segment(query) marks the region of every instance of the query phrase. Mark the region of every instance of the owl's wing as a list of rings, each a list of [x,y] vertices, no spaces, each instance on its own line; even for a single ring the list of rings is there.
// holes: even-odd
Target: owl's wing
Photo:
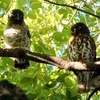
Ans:
[[[31,37],[30,32],[28,26],[26,25],[27,30],[27,34],[30,39]]]

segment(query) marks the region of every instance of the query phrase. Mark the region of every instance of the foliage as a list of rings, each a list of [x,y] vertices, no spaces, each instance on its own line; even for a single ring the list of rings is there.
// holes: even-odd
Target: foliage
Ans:
[[[11,10],[16,8],[21,9],[24,13],[25,17],[25,21],[27,24],[30,30],[31,36],[31,50],[35,52],[62,57],[67,60],[67,47],[68,41],[70,37],[70,27],[77,22],[81,21],[82,22],[86,23],[89,28],[97,46],[97,56],[99,56],[100,54],[99,47],[100,49],[99,42],[99,36],[100,22],[99,18],[97,18],[93,16],[77,10],[68,7],[64,7],[51,4],[46,2],[42,0],[1,0],[0,3],[0,48],[4,48],[3,36],[3,32],[6,26],[7,18],[7,13]],[[17,85],[23,89],[29,98],[29,100],[81,100],[86,100],[87,96],[87,94],[79,95],[77,89],[77,80],[74,74],[71,72],[65,70],[59,69],[57,67],[49,65],[41,64],[34,62],[29,61],[31,65],[27,70],[19,71],[14,69],[13,66],[13,61],[9,58],[0,58],[0,80],[7,79],[11,82]],[[98,0],[60,0],[62,1],[55,0],[55,2],[71,5],[91,13],[98,15],[100,15],[100,1]],[[100,99],[97,95],[94,95],[92,100],[96,99]]]

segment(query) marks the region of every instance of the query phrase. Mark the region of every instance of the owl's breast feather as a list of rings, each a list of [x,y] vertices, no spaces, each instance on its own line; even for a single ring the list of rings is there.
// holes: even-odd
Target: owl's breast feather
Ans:
[[[72,43],[75,38],[76,37],[72,35],[69,41],[69,44]]]
[[[20,30],[15,29],[11,28],[10,29],[6,29],[4,33],[4,36],[10,36],[10,37],[18,34],[19,32],[20,34]]]
[[[15,29],[11,28],[10,29],[6,29],[4,33],[4,37],[5,45],[7,48],[11,48],[14,47],[12,48],[17,47],[23,47],[28,48],[30,45],[30,41],[27,35],[26,33],[25,35],[26,31],[25,32],[19,29]]]

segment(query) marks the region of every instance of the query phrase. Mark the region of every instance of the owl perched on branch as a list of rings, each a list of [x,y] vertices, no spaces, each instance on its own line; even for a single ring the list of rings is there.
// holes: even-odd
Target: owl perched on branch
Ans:
[[[6,48],[12,49],[14,48],[18,48],[16,47],[20,48],[23,48],[29,50],[30,50],[30,35],[28,27],[25,23],[24,20],[24,15],[22,11],[18,9],[15,9],[11,11],[8,13],[8,20],[7,24],[6,29],[4,32],[4,40]],[[18,69],[25,69],[29,67],[29,61],[25,59],[19,58],[13,58],[14,62],[14,67]]]
[[[69,41],[68,52],[68,56],[70,61],[75,61],[73,62],[77,61],[82,62],[90,61],[94,62],[96,59],[96,47],[95,43],[93,39],[90,35],[90,33],[88,28],[84,23],[78,22],[80,23],[77,23],[71,27],[71,36]],[[79,90],[77,91],[80,93],[88,92],[89,90],[89,81],[91,80],[93,73],[94,72],[88,71],[74,71],[74,72],[78,79]]]

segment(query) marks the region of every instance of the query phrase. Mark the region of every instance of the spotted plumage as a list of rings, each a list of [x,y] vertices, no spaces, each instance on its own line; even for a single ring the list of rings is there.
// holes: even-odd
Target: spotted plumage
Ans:
[[[68,52],[68,56],[70,61],[78,61],[83,62],[90,61],[94,62],[96,59],[96,47],[95,43],[93,39],[90,35],[90,33],[88,28],[84,23],[78,22],[80,23],[77,23],[71,27],[71,36],[69,41]],[[88,92],[89,90],[89,81],[91,80],[93,73],[94,72],[87,71],[89,72],[85,71],[74,71],[74,72],[76,75],[78,79],[78,83],[79,87],[80,88],[86,87],[84,88],[86,89],[79,89],[79,93],[81,93]]]
[[[30,50],[30,35],[28,27],[25,23],[24,20],[24,15],[22,11],[18,9],[15,9],[11,11],[8,13],[8,20],[7,24],[6,29],[4,32],[4,40],[6,48],[18,48],[16,47],[23,48],[29,50]],[[29,67],[29,61],[25,59],[23,59],[13,58],[14,62],[14,67],[20,69],[24,69],[28,67]]]

